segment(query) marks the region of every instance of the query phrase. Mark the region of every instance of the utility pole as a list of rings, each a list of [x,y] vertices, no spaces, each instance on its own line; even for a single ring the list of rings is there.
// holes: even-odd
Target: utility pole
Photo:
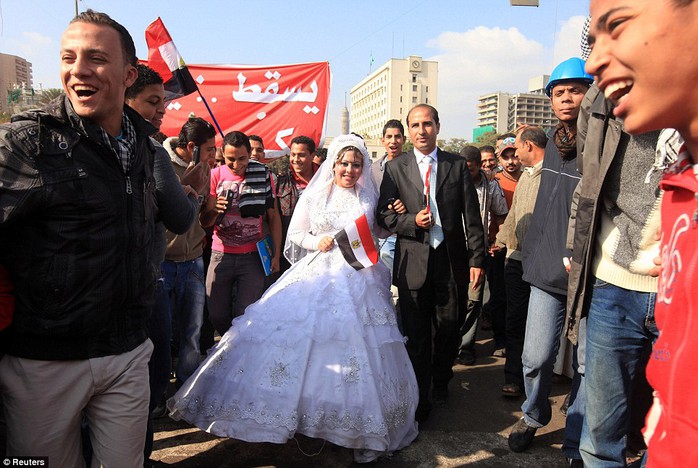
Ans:
[[[78,0],[75,0],[75,16],[78,16]]]

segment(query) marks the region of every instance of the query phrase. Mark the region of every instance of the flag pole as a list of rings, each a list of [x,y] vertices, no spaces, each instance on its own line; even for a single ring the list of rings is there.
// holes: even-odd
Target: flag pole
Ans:
[[[210,107],[207,101],[197,86],[197,91],[203,102],[212,119],[222,138],[226,137],[225,136],[221,128]]]

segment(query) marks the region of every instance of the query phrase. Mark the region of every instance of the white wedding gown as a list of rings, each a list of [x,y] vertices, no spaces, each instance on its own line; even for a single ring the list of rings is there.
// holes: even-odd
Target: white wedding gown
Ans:
[[[323,439],[344,447],[355,449],[355,460],[366,462],[409,445],[418,434],[414,415],[419,396],[416,379],[397,325],[389,288],[389,272],[381,263],[358,271],[349,266],[336,246],[327,253],[310,252],[286,272],[258,301],[247,308],[244,315],[235,319],[232,326],[195,373],[168,403],[173,418],[185,420],[210,433],[251,442],[284,443],[296,433]],[[333,235],[364,213],[373,221],[373,203],[358,198],[354,190],[333,186],[329,196],[302,199],[296,209],[308,218],[308,231],[318,236]]]

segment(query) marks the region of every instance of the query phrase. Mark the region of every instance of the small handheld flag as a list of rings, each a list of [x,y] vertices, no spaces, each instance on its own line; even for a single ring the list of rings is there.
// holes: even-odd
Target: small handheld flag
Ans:
[[[358,270],[375,265],[378,261],[378,254],[371,233],[366,215],[364,214],[342,230],[335,236],[335,240],[346,261],[355,269]]]

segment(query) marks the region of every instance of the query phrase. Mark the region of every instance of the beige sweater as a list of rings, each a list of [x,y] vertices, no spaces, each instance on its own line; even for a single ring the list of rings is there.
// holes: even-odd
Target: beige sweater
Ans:
[[[522,257],[521,250],[522,244],[529,226],[539,187],[543,160],[531,168],[526,168],[520,178],[515,190],[511,207],[505,221],[500,227],[496,239],[495,245],[507,248],[507,252],[506,257],[515,260],[521,261]]]

